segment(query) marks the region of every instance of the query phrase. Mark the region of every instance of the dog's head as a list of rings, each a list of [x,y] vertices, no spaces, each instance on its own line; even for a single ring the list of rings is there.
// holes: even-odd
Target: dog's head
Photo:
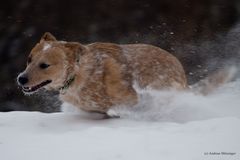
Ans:
[[[69,42],[57,41],[55,37],[49,33],[45,33],[42,37],[40,41],[32,50],[28,58],[26,68],[23,72],[19,74],[17,80],[18,84],[22,87],[23,92],[28,94],[33,93],[37,91],[41,88],[50,89],[57,89],[63,86],[66,82],[70,75],[74,74],[74,67],[78,62],[81,52],[83,52],[83,47],[81,44],[73,42]],[[70,69],[72,73],[69,73]]]

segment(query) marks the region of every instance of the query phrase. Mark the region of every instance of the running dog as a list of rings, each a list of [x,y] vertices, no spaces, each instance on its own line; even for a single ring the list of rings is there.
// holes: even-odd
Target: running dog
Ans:
[[[129,44],[99,43],[95,43],[84,45],[80,43],[59,41],[50,33],[45,33],[40,40],[32,50],[28,58],[26,69],[18,76],[17,80],[24,93],[31,94],[42,88],[49,90],[58,90],[62,101],[67,102],[85,111],[92,112],[106,113],[112,107],[120,105],[125,105],[132,106],[138,102],[138,96],[134,86],[135,85],[142,89],[169,90],[167,89],[183,90],[187,88],[187,81],[183,67],[176,57],[162,49],[151,45],[143,44]]]

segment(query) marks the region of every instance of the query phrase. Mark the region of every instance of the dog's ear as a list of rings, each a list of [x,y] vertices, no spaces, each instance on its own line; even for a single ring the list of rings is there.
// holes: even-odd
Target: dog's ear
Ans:
[[[85,53],[85,49],[83,45],[79,43],[75,42],[66,42],[68,43],[64,43],[64,47],[68,49],[68,52],[65,54],[69,54],[66,56],[69,57],[73,60],[77,62],[79,61],[80,56],[81,56]]]
[[[44,33],[44,34],[41,38],[40,42],[47,41],[56,41],[56,39],[51,33],[48,32]]]

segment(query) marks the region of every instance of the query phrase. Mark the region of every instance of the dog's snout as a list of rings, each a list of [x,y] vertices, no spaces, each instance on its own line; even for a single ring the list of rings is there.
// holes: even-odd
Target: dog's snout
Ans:
[[[28,78],[25,76],[21,76],[17,78],[19,79],[18,80],[19,84],[23,85],[27,83],[28,82]]]

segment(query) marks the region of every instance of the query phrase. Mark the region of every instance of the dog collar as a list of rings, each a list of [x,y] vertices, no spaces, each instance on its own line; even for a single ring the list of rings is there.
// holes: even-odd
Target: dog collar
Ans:
[[[59,88],[59,90],[61,94],[65,94],[66,91],[70,86],[74,80],[75,79],[75,75],[71,76],[68,80],[67,79],[63,86]]]

